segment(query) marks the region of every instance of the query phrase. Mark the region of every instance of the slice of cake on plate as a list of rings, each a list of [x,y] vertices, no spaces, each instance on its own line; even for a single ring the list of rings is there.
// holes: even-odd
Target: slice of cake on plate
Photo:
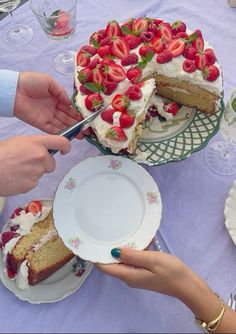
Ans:
[[[108,23],[106,27],[90,35],[89,44],[81,47],[77,54],[74,80],[75,86],[74,103],[76,108],[85,117],[91,114],[98,107],[104,105],[108,108],[90,124],[100,143],[115,153],[126,151],[134,155],[138,139],[142,132],[142,124],[149,108],[154,103],[153,96],[158,95],[165,98],[161,107],[161,115],[167,118],[173,108],[164,107],[165,103],[175,103],[197,109],[205,113],[214,114],[222,95],[222,79],[221,70],[215,56],[214,50],[204,39],[199,29],[190,33],[183,21],[177,21],[172,24],[162,20],[145,17],[140,17],[121,24],[114,20]],[[160,99],[158,103],[160,107]]]

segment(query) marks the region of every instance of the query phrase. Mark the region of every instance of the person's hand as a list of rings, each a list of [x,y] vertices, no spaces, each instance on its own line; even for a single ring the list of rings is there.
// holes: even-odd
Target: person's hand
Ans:
[[[191,271],[180,260],[173,256],[165,253],[153,251],[140,251],[124,248],[121,251],[119,259],[122,263],[105,265],[97,264],[98,269],[107,274],[120,279],[126,283],[129,287],[145,289],[155,291],[160,293],[177,297],[181,295],[186,282],[191,275]]]
[[[66,138],[54,135],[39,135],[37,136],[30,136],[14,137],[8,140],[2,141],[0,143],[0,196],[7,196],[26,192],[37,186],[40,177],[45,173],[51,173],[55,168],[55,159],[48,153],[48,149],[59,149],[63,155],[69,152],[71,148],[70,142]]]
[[[53,78],[46,74],[34,72],[20,72],[14,106],[14,116],[35,127],[43,131],[51,134],[55,134],[59,131],[62,130],[78,121],[82,120],[82,116],[77,111],[72,108],[70,100],[66,92]],[[83,138],[83,134],[81,132],[76,138]]]

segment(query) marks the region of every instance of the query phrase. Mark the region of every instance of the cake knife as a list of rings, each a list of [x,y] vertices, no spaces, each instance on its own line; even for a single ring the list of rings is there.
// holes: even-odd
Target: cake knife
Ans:
[[[108,106],[103,106],[95,110],[95,112],[86,118],[81,121],[76,123],[71,126],[70,126],[63,130],[59,131],[56,135],[62,136],[67,138],[67,139],[71,141],[78,133],[82,130],[83,126],[92,121],[102,112],[108,108]],[[56,154],[59,150],[56,150],[48,149],[48,152],[52,155]]]

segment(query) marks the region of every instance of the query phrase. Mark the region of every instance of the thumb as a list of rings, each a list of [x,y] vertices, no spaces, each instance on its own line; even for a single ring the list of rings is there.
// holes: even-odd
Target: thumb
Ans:
[[[152,267],[153,261],[153,252],[149,251],[135,250],[127,248],[121,248],[123,249],[115,248],[111,251],[112,256],[120,260],[121,263],[133,266],[142,268],[149,269]],[[156,257],[156,253],[155,251],[155,255]]]

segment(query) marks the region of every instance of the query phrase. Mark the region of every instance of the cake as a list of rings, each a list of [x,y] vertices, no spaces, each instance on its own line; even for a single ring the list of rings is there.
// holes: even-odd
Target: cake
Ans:
[[[31,201],[25,208],[19,208],[15,209],[10,219],[6,225],[1,235],[1,246],[3,254],[4,272],[9,279],[16,280],[16,284],[18,288],[23,290],[32,285],[35,285],[49,277],[74,257],[74,255],[64,244],[58,235],[55,229],[52,216],[52,211],[51,207],[42,205],[42,201]]]
[[[121,24],[114,20],[108,23],[105,28],[93,33],[90,37],[88,45],[83,45],[78,51],[76,61],[74,80],[74,103],[77,111],[86,117],[103,105],[107,108],[91,123],[92,131],[102,145],[111,149],[112,153],[127,152],[134,155],[138,139],[142,132],[142,125],[150,107],[156,107],[157,112],[168,120],[170,115],[174,117],[182,105],[199,110],[209,115],[215,113],[219,102],[222,96],[222,79],[221,68],[216,58],[214,50],[204,39],[200,30],[191,31],[187,28],[185,23],[180,20],[171,23],[158,19],[153,19],[146,17],[140,17]]]

